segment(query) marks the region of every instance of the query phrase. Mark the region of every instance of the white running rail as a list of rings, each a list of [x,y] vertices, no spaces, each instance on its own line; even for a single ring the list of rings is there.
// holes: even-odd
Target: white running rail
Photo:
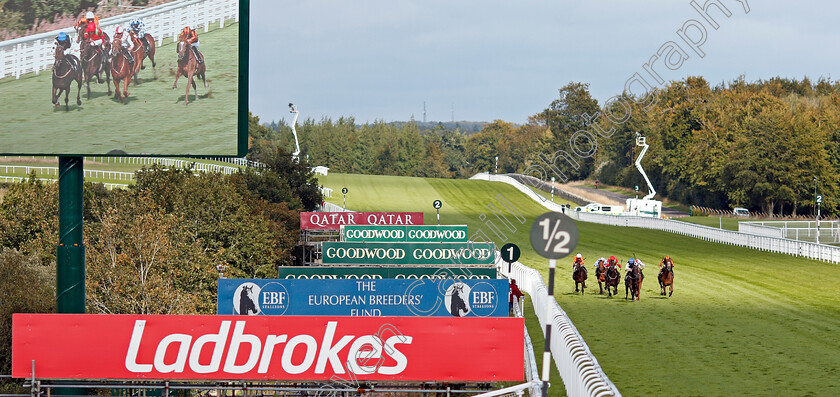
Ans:
[[[543,329],[547,320],[551,321],[552,327],[551,344],[550,348],[553,359],[565,386],[567,396],[620,396],[621,394],[602,369],[572,322],[556,301],[547,302],[547,288],[539,272],[518,262],[513,263],[509,273],[507,263],[501,261],[501,256],[497,255],[497,266],[503,275],[516,280],[521,290],[531,297],[535,312]],[[551,305],[553,314],[550,319],[545,319],[546,305]]]
[[[521,192],[550,210],[558,212],[564,212],[565,210],[562,205],[552,202],[530,188],[511,177],[506,175],[495,175],[487,173],[479,173],[469,178],[472,180],[499,181],[511,185]]]
[[[730,245],[735,245],[765,251],[804,257],[810,259],[834,263],[840,263],[840,247],[765,235],[753,234],[721,229],[673,220],[654,218],[630,216],[617,216],[571,211],[564,212],[575,220],[616,226],[635,227],[658,230],[684,235],[707,241]],[[490,180],[506,183],[514,186],[518,189],[524,188],[530,190],[522,184],[502,175],[494,175]],[[559,211],[550,206],[551,202],[547,202],[541,199],[533,191],[527,195],[551,211]],[[471,178],[488,180],[483,172]]]
[[[187,25],[197,29],[201,27],[207,32],[211,24],[219,23],[222,28],[226,21],[232,19],[237,23],[239,19],[239,0],[179,0],[142,10],[100,20],[100,28],[113,37],[113,30],[118,25],[127,25],[132,18],[139,17],[145,19],[146,31],[153,36],[160,47],[165,39],[177,40],[178,33]],[[71,36],[75,45],[76,31],[71,27],[62,29],[0,42],[0,79],[11,75],[18,79],[24,74],[34,72],[38,74],[43,70],[50,68],[54,61],[54,40],[61,31]]]

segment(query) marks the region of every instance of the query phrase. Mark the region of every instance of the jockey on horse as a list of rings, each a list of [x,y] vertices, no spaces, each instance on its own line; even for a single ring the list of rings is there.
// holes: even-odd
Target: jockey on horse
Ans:
[[[72,53],[70,37],[64,32],[60,32],[55,40],[55,44],[57,48],[62,48],[64,54],[69,55]]]
[[[580,253],[578,253],[575,258],[573,264],[573,270],[574,270],[579,266],[583,269],[584,273],[588,273],[584,265],[584,259]]]
[[[144,54],[148,54],[150,51],[150,45],[148,41],[146,36],[145,25],[142,19],[135,17],[130,21],[129,26],[129,33],[133,35],[133,37],[140,39],[141,42],[144,47]]]
[[[673,276],[674,272],[674,269],[673,271],[674,264],[670,256],[665,256],[662,260],[659,265],[660,270],[660,274],[664,273],[666,271],[670,271]]]
[[[129,62],[133,70],[135,61],[133,56],[133,52],[135,43],[131,39],[130,37],[123,37],[125,31],[122,27],[118,25],[115,30],[114,36],[114,40],[119,39],[121,44],[121,50],[123,54]]]
[[[188,26],[185,26],[182,33],[182,36],[186,42],[190,45],[199,65],[203,63],[203,58],[198,49],[199,47],[199,42],[197,36],[197,32],[193,29]]]
[[[98,20],[92,20],[88,23],[84,33],[84,38],[88,40],[91,46],[99,46],[101,49],[105,49],[104,42],[104,35],[102,31],[98,25]],[[94,15],[89,12],[88,15]]]
[[[98,16],[95,16],[93,12],[88,11],[85,16],[80,19],[77,23],[76,26],[83,26],[87,27],[90,23],[94,23],[96,28],[99,29],[100,27],[99,20]]]
[[[620,268],[621,270],[621,264],[616,260],[615,256],[611,256],[607,262],[607,268],[617,266],[619,270]]]

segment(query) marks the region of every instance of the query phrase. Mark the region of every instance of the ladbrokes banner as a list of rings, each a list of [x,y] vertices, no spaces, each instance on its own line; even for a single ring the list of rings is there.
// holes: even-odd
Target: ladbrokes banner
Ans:
[[[300,212],[301,225],[300,228],[307,230],[330,229],[338,229],[343,225],[423,225],[423,212]]]
[[[458,381],[519,381],[523,380],[524,318],[449,318],[289,317],[91,315],[69,314],[13,314],[12,375],[17,378],[31,378],[33,361],[37,378],[53,379],[110,379],[309,380]]]
[[[278,268],[279,278],[284,279],[407,279],[495,279],[498,271],[494,268],[464,267],[360,267],[338,266],[282,266]]]
[[[465,242],[468,240],[467,225],[429,225],[407,226],[373,225],[365,226],[343,225],[341,228],[342,241],[353,242]]]
[[[218,279],[217,314],[230,315],[311,315],[334,316],[444,316],[467,317],[502,317],[508,315],[508,281],[504,279],[476,280],[387,279],[377,280],[239,279]]]
[[[405,265],[447,265],[451,266],[474,265],[486,265],[493,264],[495,260],[495,248],[493,243],[477,242],[453,243],[373,243],[351,242],[323,242],[322,247],[322,259],[324,264],[382,264]]]

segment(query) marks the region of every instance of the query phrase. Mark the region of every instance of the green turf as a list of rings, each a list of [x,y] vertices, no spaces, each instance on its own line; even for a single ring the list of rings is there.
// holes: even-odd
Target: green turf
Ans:
[[[718,228],[722,228],[728,230],[739,230],[738,222],[748,220],[746,219],[730,218],[726,217],[700,216],[692,216],[690,217],[674,218],[674,220]]]
[[[610,378],[625,395],[839,395],[840,350],[836,335],[840,334],[840,312],[836,286],[840,283],[840,266],[783,255],[706,242],[674,234],[644,229],[615,227],[578,222],[581,238],[578,248],[590,265],[597,257],[615,255],[623,261],[634,255],[648,264],[640,302],[628,302],[622,298],[608,298],[597,294],[597,285],[589,288],[584,296],[575,295],[569,260],[562,260],[557,278],[557,300],[570,316]],[[349,187],[348,207],[357,210],[388,210],[425,211],[426,223],[433,223],[432,200],[443,199],[442,223],[467,223],[472,234],[481,229],[499,245],[509,241],[517,243],[523,250],[522,263],[539,269],[547,278],[547,262],[535,255],[526,239],[531,221],[544,210],[522,194],[503,184],[490,182],[330,174],[319,179],[337,192],[330,201],[341,204],[341,186]],[[501,192],[527,220],[504,239],[488,232],[489,228],[479,217]],[[663,255],[672,255],[676,264],[675,292],[672,298],[659,297],[655,266]]]
[[[238,24],[233,23],[206,33],[199,29],[200,48],[206,59],[208,88],[197,82],[199,98],[188,106],[183,105],[187,81],[183,76],[179,81],[177,90],[172,89],[177,63],[176,45],[171,38],[163,40],[163,45],[156,50],[157,67],[153,70],[151,63],[146,59],[146,69],[139,72],[140,85],[129,87],[130,95],[124,104],[108,95],[106,84],[91,83],[91,100],[86,100],[86,88],[82,88],[82,106],[76,106],[76,83],[72,87],[69,112],[65,112],[63,96],[60,101],[61,107],[56,109],[50,102],[52,75],[50,70],[29,74],[18,80],[7,78],[0,80],[0,98],[4,99],[0,119],[0,153],[59,153],[64,154],[105,153],[117,149],[133,154],[155,153],[164,154],[234,154],[237,147],[237,61]]]

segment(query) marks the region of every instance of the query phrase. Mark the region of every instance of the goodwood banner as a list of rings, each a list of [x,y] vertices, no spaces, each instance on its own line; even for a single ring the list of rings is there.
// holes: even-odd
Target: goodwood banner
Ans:
[[[218,290],[217,313],[223,315],[309,315],[332,316],[413,316],[497,317],[508,317],[508,281],[504,279],[476,280],[387,279],[377,280],[246,279],[218,279]]]
[[[342,241],[355,242],[466,242],[468,238],[467,229],[467,225],[447,225],[443,226],[433,225],[409,226],[356,226],[346,225],[341,227],[341,231]]]
[[[495,263],[495,248],[493,243],[476,242],[456,243],[372,243],[350,242],[324,242],[322,246],[322,258],[324,264],[372,264],[405,265],[448,265],[452,266],[475,265],[489,265]]]
[[[306,380],[459,381],[523,381],[524,318],[431,318],[399,317],[389,318],[313,317],[170,316],[54,314],[14,314],[12,332],[12,376],[16,378],[33,378],[33,364],[36,377],[44,379],[101,379]]]
[[[343,225],[423,225],[423,212],[301,212],[300,215],[301,224],[300,228],[306,230],[338,229]]]
[[[290,266],[288,267],[279,267],[279,274],[278,278],[283,279],[422,279],[494,279],[498,276],[495,268],[462,267],[356,267],[338,266],[334,267],[324,266]]]

